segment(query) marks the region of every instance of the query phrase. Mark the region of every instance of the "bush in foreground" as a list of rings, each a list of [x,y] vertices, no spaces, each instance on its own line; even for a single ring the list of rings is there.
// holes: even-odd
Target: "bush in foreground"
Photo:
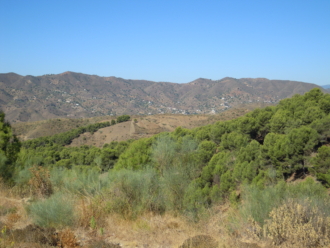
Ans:
[[[324,215],[317,206],[313,206],[310,201],[306,200],[302,202],[298,202],[291,199],[279,207],[272,210],[270,214],[270,219],[264,227],[268,237],[272,240],[275,245],[279,245],[285,242],[288,246],[292,247],[297,244],[301,247],[315,247],[319,246],[324,247],[329,247],[330,241],[330,217]]]
[[[238,231],[243,236],[255,239],[257,241],[270,241],[275,245],[280,245],[284,247],[328,247],[330,243],[330,199],[325,188],[319,183],[309,177],[304,182],[289,184],[283,181],[274,186],[270,186],[263,189],[252,185],[243,187],[242,196],[242,203],[239,209],[239,214],[230,220],[230,227],[234,233]]]
[[[69,198],[71,197],[65,196],[63,193],[57,192],[47,199],[35,202],[28,206],[27,209],[28,214],[32,217],[34,223],[42,227],[50,227],[61,228],[73,225],[75,221],[74,206],[74,202]]]

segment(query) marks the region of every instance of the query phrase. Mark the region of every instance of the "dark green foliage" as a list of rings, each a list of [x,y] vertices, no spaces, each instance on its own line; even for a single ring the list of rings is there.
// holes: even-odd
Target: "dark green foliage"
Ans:
[[[229,150],[234,150],[238,149],[247,145],[249,141],[249,136],[245,134],[239,132],[233,131],[234,132],[227,133],[223,135],[221,141],[220,145]]]
[[[314,167],[312,171],[317,171],[320,173],[326,173],[330,168],[330,147],[328,146],[323,146],[319,148],[318,151],[317,155],[312,159],[312,163],[314,164]]]
[[[122,168],[141,169],[147,164],[154,166],[161,172],[178,164],[177,159],[180,153],[180,144],[185,137],[190,137],[199,145],[194,153],[187,153],[185,160],[196,163],[194,168],[198,168],[189,187],[190,196],[186,196],[187,204],[191,206],[200,205],[207,206],[213,202],[225,199],[238,187],[243,183],[253,184],[259,187],[264,187],[269,184],[273,184],[280,179],[286,179],[296,172],[301,171],[305,173],[314,170],[319,179],[330,186],[330,172],[325,164],[319,161],[329,154],[324,152],[315,158],[312,166],[310,160],[311,154],[315,153],[320,146],[330,142],[330,119],[328,115],[330,110],[330,97],[316,88],[304,95],[296,95],[291,99],[286,99],[280,102],[278,106],[255,110],[245,116],[231,121],[221,122],[191,130],[179,127],[172,134],[137,142],[121,155],[116,168]]]
[[[17,172],[15,177],[15,181],[21,181],[16,177],[20,177],[18,172],[25,168],[28,168],[34,165],[54,167],[65,168],[70,169],[75,166],[80,166],[97,167],[100,172],[104,172],[107,171],[113,167],[119,158],[120,154],[124,152],[132,141],[131,139],[127,141],[117,142],[112,142],[109,144],[105,144],[102,149],[95,147],[86,146],[76,147],[66,147],[58,145],[47,146],[43,147],[43,146],[35,148],[22,148],[16,163],[16,168]]]
[[[199,141],[206,140],[210,140],[210,129],[205,126],[202,128],[197,128],[195,134],[196,139]],[[209,125],[208,127],[210,127]]]
[[[319,101],[319,106],[321,109],[325,114],[329,114],[330,112],[330,95],[326,95],[322,97]]]
[[[2,112],[0,112],[0,177],[4,178],[6,180],[10,180],[12,176],[14,169],[14,162],[16,161],[19,150],[20,150],[21,144],[14,134],[13,136],[11,127],[9,123],[5,122],[5,114]]]
[[[317,119],[321,119],[325,114],[321,109],[319,106],[311,106],[307,108],[306,108],[301,118],[303,122],[303,123],[308,124],[313,122],[313,121]]]
[[[330,147],[328,146],[323,146],[318,149],[318,153],[311,161],[314,166],[311,168],[311,172],[315,175],[316,175],[317,179],[324,183],[327,187],[330,187]]]
[[[129,145],[133,140],[127,140],[129,141],[124,141],[120,142],[114,141],[108,144],[105,144],[102,150],[101,151],[100,159],[101,161],[99,166],[100,168],[103,172],[113,168],[117,161],[121,153],[122,153],[126,150]]]
[[[134,141],[127,149],[124,153],[121,154],[117,163],[114,168],[114,169],[118,170],[126,168],[126,169],[130,169],[135,170],[140,169],[146,166],[151,160],[151,150],[150,148],[152,143],[150,138],[146,139],[142,139]]]
[[[279,109],[273,116],[270,121],[270,131],[274,133],[284,133],[285,131],[285,129],[292,119],[292,113],[290,113],[290,111],[283,109]]]
[[[177,127],[173,133],[172,134],[175,138],[184,137],[184,136],[189,135],[192,133],[191,130],[180,127]]]
[[[317,131],[320,135],[320,140],[322,143],[326,143],[328,142],[328,138],[330,138],[330,116],[328,115],[321,119],[317,119],[312,122],[309,126],[313,129]]]
[[[200,143],[198,146],[198,150],[196,159],[197,159],[199,163],[205,164],[206,163],[211,159],[214,154],[216,150],[216,144],[212,141],[205,140],[201,142]]]
[[[119,123],[127,121],[131,118],[130,117],[129,115],[121,115],[123,116],[118,116],[117,119],[117,123]]]

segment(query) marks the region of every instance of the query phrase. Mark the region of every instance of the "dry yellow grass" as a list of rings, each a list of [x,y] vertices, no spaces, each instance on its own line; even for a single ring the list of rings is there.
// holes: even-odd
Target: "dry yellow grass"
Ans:
[[[0,177],[0,222],[1,222],[9,228],[14,228],[12,229],[24,227],[30,223],[30,222],[23,204],[24,203],[26,199],[20,197],[15,195],[9,187],[5,184],[3,182]]]
[[[29,169],[29,170],[32,175],[32,176],[28,183],[30,187],[31,194],[35,196],[40,198],[45,197],[49,197],[53,192],[52,183],[51,185],[50,178],[50,173],[48,169],[40,166],[34,166]]]
[[[57,230],[60,247],[72,248],[77,247],[91,247],[91,244],[103,241],[109,244],[120,245],[127,248],[162,247],[174,248],[183,247],[195,248],[202,247],[203,242],[212,244],[218,243],[219,248],[235,247],[239,248],[278,247],[330,247],[330,219],[322,217],[318,208],[299,202],[289,201],[272,211],[269,220],[263,229],[255,222],[251,221],[248,225],[229,231],[230,215],[239,215],[239,211],[227,205],[216,206],[208,211],[197,223],[190,221],[182,216],[169,213],[158,215],[147,213],[132,220],[123,219],[123,217],[106,211],[106,199],[101,197],[87,197],[76,200],[76,211],[80,216],[74,228],[70,229]],[[24,209],[25,200],[14,195],[4,184],[0,184],[0,222],[9,229],[23,229],[31,223]],[[2,238],[2,243],[0,247],[9,247],[12,243]],[[14,247],[25,247],[16,239]],[[195,244],[198,246],[187,246],[189,239],[191,244]]]
[[[278,208],[271,211],[270,215],[270,219],[265,227],[266,235],[277,245],[281,245],[284,247],[330,247],[330,218],[322,216],[322,214],[316,206],[311,206],[309,202],[307,201],[300,203],[291,200]]]
[[[60,241],[59,247],[89,247],[94,242],[102,240],[109,244],[119,244],[123,247],[131,248],[148,247],[162,247],[177,248],[183,244],[185,240],[200,235],[205,235],[214,238],[215,241],[219,243],[219,248],[237,247],[244,247],[239,241],[233,241],[233,237],[228,235],[225,227],[226,221],[226,208],[223,207],[210,210],[203,219],[197,223],[192,222],[181,216],[177,216],[170,214],[161,215],[147,214],[141,216],[134,220],[125,220],[121,216],[114,214],[107,214],[105,199],[86,197],[77,201],[76,209],[81,217],[76,224],[76,227],[71,229],[57,230]],[[13,196],[9,189],[1,191],[0,206],[4,206],[17,209],[14,213],[9,213],[3,216],[3,220],[8,219],[8,228],[11,224],[12,229],[23,229],[31,223],[24,209],[25,200],[17,197]],[[16,242],[14,247],[24,247],[25,243]],[[91,226],[91,219],[93,216],[96,221],[95,226]],[[37,244],[41,247],[49,247],[41,245]]]
[[[87,197],[83,197],[77,201],[76,207],[76,211],[79,213],[79,217],[77,222],[77,226],[80,227],[87,229],[92,229],[103,228],[106,224],[106,219],[107,215],[106,210],[106,203],[102,197],[93,197],[95,198]]]
[[[65,229],[61,231],[58,234],[59,241],[57,246],[63,248],[75,248],[80,247],[80,245],[77,240],[76,237],[73,232],[69,229]]]
[[[225,208],[220,209],[213,209],[208,213],[197,223],[188,220],[182,216],[178,216],[168,213],[169,214],[160,215],[146,214],[137,218],[136,220],[124,220],[121,216],[115,215],[108,216],[107,221],[107,225],[105,228],[108,242],[109,241],[121,243],[125,247],[178,247],[183,244],[185,240],[200,235],[204,235],[212,237],[219,243],[219,247],[234,247],[232,246],[228,246],[228,242],[231,237],[227,233],[226,229],[224,226],[226,220]]]

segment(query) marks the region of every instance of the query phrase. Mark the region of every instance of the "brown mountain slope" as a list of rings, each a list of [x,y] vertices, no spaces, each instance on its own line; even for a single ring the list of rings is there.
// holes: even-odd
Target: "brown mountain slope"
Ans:
[[[17,122],[12,124],[13,131],[21,140],[25,140],[37,138],[44,136],[49,136],[60,133],[69,131],[78,127],[85,126],[96,123],[108,121],[116,118],[112,118],[109,116],[99,116],[101,117],[83,118],[59,118],[39,121],[33,122]]]
[[[180,84],[160,82],[154,82],[143,80],[129,80],[113,77],[101,77],[94,75],[88,75],[80,73],[66,72],[58,75],[28,76],[22,76],[12,73],[0,74],[0,107],[6,114],[7,119],[12,122],[38,121],[52,118],[73,117],[89,117],[105,115],[138,114],[161,114],[166,113],[183,114],[218,113],[241,104],[264,102],[269,103],[276,103],[281,99],[289,97],[296,93],[301,94],[315,87],[322,88],[317,85],[291,81],[271,80],[260,78],[253,79],[247,78],[240,79],[226,78],[215,81],[201,78],[186,84]]]
[[[229,120],[245,114],[251,110],[258,107],[265,107],[267,104],[250,104],[245,106],[240,106],[240,108],[232,108],[219,114],[213,115],[186,115],[170,114],[139,116],[131,116],[131,121],[117,124],[113,126],[102,128],[93,134],[85,133],[73,140],[71,146],[92,145],[101,147],[106,143],[113,141],[120,141],[130,139],[135,139],[145,137],[149,137],[155,134],[166,131],[171,131],[180,126],[186,128],[193,128],[213,123],[220,120]],[[52,135],[70,130],[78,127],[100,122],[110,121],[115,118],[111,116],[98,116],[100,117],[82,118],[62,118],[52,119],[34,122],[21,122],[13,123],[12,125],[14,132],[21,140],[25,140]]]
[[[151,136],[163,132],[169,132],[173,131],[179,126],[189,129],[206,125],[222,120],[222,121],[236,118],[245,114],[251,110],[247,108],[234,108],[220,114],[214,115],[188,115],[168,114],[158,115],[142,116],[134,118],[130,121],[103,128],[93,134],[89,133],[85,133],[74,139],[70,146],[91,145],[101,147],[105,144],[114,141],[122,141],[130,139],[137,139]]]

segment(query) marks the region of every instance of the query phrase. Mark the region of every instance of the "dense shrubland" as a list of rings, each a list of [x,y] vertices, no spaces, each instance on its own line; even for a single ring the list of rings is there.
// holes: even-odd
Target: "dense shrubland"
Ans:
[[[16,138],[11,134],[9,126],[2,121],[1,134],[2,139],[0,156],[1,176],[12,181],[22,194],[34,191],[35,201],[29,205],[28,211],[38,225],[59,227],[72,226],[76,223],[85,223],[79,225],[103,228],[104,215],[117,214],[126,219],[134,219],[146,213],[183,215],[195,223],[209,214],[214,207],[231,203],[233,215],[229,214],[227,229],[229,233],[239,232],[256,240],[270,240],[275,244],[299,245],[299,240],[305,236],[302,246],[309,247],[330,245],[330,200],[326,190],[330,185],[330,95],[322,93],[319,89],[314,89],[304,95],[296,95],[289,99],[282,100],[277,106],[257,109],[239,118],[190,130],[178,127],[173,133],[162,133],[149,138],[132,141],[110,143],[101,148],[84,146],[77,148],[64,146],[69,138],[63,138],[63,134],[24,142],[22,149]],[[50,189],[51,194],[42,194],[33,186],[38,184]],[[83,207],[73,215],[74,203],[83,202]],[[69,203],[62,200],[66,195],[71,195]],[[72,137],[76,135],[74,130],[67,137]],[[63,219],[66,215],[71,217],[57,222],[58,218]],[[87,216],[87,220],[83,220],[82,215]],[[86,198],[90,199],[88,203],[84,203]],[[48,198],[41,202],[39,198]]]
[[[186,190],[193,188],[195,189],[183,198],[192,204],[200,204],[208,206],[218,202],[222,202],[229,198],[232,193],[237,191],[243,183],[255,185],[262,188],[290,178],[308,174],[315,176],[325,187],[329,185],[329,161],[330,150],[329,146],[330,104],[330,95],[324,94],[319,89],[315,89],[302,96],[296,95],[290,99],[286,99],[280,102],[278,106],[255,110],[242,117],[225,122],[221,122],[191,130],[178,128],[172,133],[164,133],[151,138],[133,142],[120,157],[114,168],[115,171],[123,169],[134,170],[144,170],[147,166],[156,169],[161,177],[164,175],[164,170],[177,169],[184,169],[186,174],[190,176],[190,183]]]

